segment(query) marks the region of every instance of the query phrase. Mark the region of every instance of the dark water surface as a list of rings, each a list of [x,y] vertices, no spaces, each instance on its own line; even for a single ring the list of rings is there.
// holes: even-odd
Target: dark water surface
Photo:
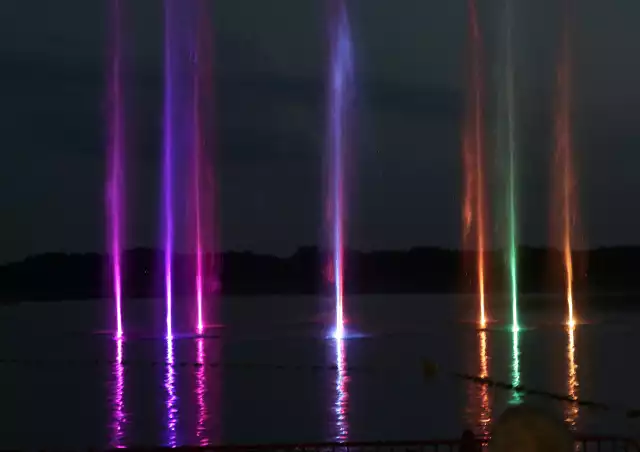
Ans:
[[[458,437],[466,425],[481,433],[515,396],[507,390],[487,390],[447,376],[447,370],[486,375],[507,382],[517,381],[530,388],[564,393],[575,392],[580,398],[640,409],[640,367],[636,348],[640,341],[640,311],[604,308],[577,309],[582,319],[571,340],[562,323],[564,304],[558,298],[557,309],[536,308],[536,301],[524,300],[520,319],[525,329],[515,338],[505,322],[509,319],[508,303],[492,299],[495,324],[484,334],[474,328],[474,300],[468,296],[355,296],[346,299],[350,337],[340,343],[328,338],[331,315],[331,302],[314,297],[228,298],[222,301],[221,325],[209,328],[205,339],[187,336],[191,307],[176,308],[177,337],[169,344],[163,337],[163,300],[128,300],[124,306],[128,336],[121,344],[105,333],[113,324],[110,304],[91,301],[42,304],[30,303],[0,308],[0,381],[3,387],[0,444],[2,448],[82,449],[115,446],[351,440],[407,440]],[[526,395],[522,399],[548,405],[573,422],[578,431],[593,434],[634,434],[640,430],[640,421],[627,420],[620,411],[601,412],[583,408],[576,410],[560,402]],[[422,358],[438,363],[441,370],[435,378],[424,380]]]

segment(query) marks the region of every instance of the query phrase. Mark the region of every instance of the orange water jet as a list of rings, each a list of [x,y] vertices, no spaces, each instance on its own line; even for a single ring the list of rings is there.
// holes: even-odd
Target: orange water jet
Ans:
[[[479,326],[485,329],[487,321],[486,298],[486,270],[485,257],[486,248],[485,222],[486,210],[484,188],[484,159],[483,132],[484,126],[482,61],[481,48],[481,38],[476,5],[476,0],[468,0],[469,20],[470,77],[463,140],[464,189],[463,212],[463,239],[466,246],[474,247],[477,253],[476,268],[477,286],[479,301]]]

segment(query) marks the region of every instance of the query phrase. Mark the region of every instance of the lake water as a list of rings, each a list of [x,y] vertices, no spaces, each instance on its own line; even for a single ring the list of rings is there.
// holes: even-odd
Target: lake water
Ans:
[[[113,325],[110,303],[91,301],[42,304],[28,303],[0,308],[0,380],[3,390],[0,448],[86,449],[112,446],[235,443],[400,440],[458,437],[466,425],[482,433],[515,396],[509,390],[488,390],[447,375],[451,370],[489,377],[507,382],[518,381],[529,388],[577,395],[582,399],[640,409],[640,366],[635,348],[640,342],[640,312],[579,300],[578,311],[581,320],[572,338],[562,324],[564,306],[561,298],[540,308],[533,299],[522,299],[521,322],[524,328],[516,339],[508,327],[509,310],[506,300],[490,300],[494,322],[486,333],[476,331],[473,321],[476,307],[471,296],[354,296],[346,299],[349,337],[340,343],[328,338],[332,303],[316,297],[227,298],[221,301],[220,325],[208,329],[205,339],[186,336],[192,308],[176,307],[176,338],[169,344],[163,337],[163,300],[126,300],[124,308],[128,338],[120,343],[104,332]],[[640,430],[640,421],[626,419],[621,411],[594,411],[535,396],[523,396],[524,400],[547,405],[572,421],[578,431],[591,434],[633,434]],[[440,371],[434,378],[424,379],[421,362],[425,359],[438,364]]]

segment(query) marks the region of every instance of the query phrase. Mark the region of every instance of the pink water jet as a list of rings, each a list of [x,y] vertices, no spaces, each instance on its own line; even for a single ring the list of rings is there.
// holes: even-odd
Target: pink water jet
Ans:
[[[109,68],[107,101],[108,105],[108,122],[109,126],[107,152],[108,163],[106,192],[107,193],[108,244],[111,260],[111,267],[112,287],[115,304],[116,338],[121,338],[123,334],[122,307],[122,268],[121,264],[122,248],[122,226],[124,219],[124,169],[125,135],[125,112],[123,94],[123,76],[122,13],[121,0],[112,0],[110,13],[110,47],[108,67]]]
[[[197,322],[196,329],[198,334],[202,334],[204,329],[203,310],[203,261],[202,257],[203,251],[202,234],[201,195],[201,163],[203,150],[201,117],[199,109],[200,103],[200,67],[201,58],[199,46],[197,46],[195,62],[193,95],[194,117],[194,159],[193,175],[194,185],[195,213],[196,257],[196,291],[197,313]]]
[[[204,258],[207,252],[213,253],[214,239],[213,213],[215,200],[211,164],[208,158],[212,141],[209,137],[213,122],[212,107],[213,103],[212,88],[212,33],[208,18],[209,12],[205,0],[194,0],[193,8],[196,14],[192,16],[194,21],[191,42],[193,59],[192,64],[192,79],[193,139],[193,166],[192,171],[195,226],[196,278],[196,305],[197,310],[196,327],[197,334],[202,334],[206,323],[205,315],[208,311],[204,305],[206,295],[211,293],[214,285],[210,283],[214,276],[211,266],[207,266]]]

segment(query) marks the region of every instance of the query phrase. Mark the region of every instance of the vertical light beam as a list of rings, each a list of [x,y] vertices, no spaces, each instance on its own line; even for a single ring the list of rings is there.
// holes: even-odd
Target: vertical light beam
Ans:
[[[215,191],[213,162],[209,154],[213,150],[213,142],[215,126],[214,122],[213,69],[213,35],[210,20],[210,13],[207,0],[185,0],[184,5],[188,4],[191,27],[192,82],[192,96],[193,122],[191,131],[193,144],[192,157],[193,162],[192,175],[195,225],[196,273],[195,282],[197,311],[196,322],[197,334],[202,335],[207,323],[218,319],[217,304],[213,304],[212,295],[217,289],[217,266],[214,259],[207,259],[207,253],[214,253],[216,247],[215,232]]]
[[[121,21],[122,9],[121,0],[111,0],[111,11],[110,29],[111,33],[108,90],[108,103],[109,107],[108,118],[109,127],[108,144],[107,207],[109,238],[109,247],[111,258],[111,267],[113,290],[115,305],[116,338],[122,338],[123,334],[122,307],[122,276],[121,272],[122,244],[122,226],[124,219],[124,203],[123,194],[125,189],[124,184],[125,121],[124,117],[125,113],[123,94],[123,57]]]
[[[197,322],[196,329],[198,334],[202,334],[204,329],[203,312],[203,252],[201,214],[201,175],[202,141],[202,128],[200,112],[200,102],[199,98],[200,94],[200,72],[199,68],[200,62],[199,47],[197,45],[195,65],[196,63],[194,86],[193,90],[194,96],[193,102],[194,108],[194,166],[193,170],[194,176],[195,219],[196,249],[196,290],[197,312]]]
[[[470,74],[468,102],[463,140],[464,180],[465,188],[463,211],[464,233],[465,245],[471,241],[470,236],[471,231],[475,228],[475,233],[473,247],[477,250],[476,272],[479,303],[479,313],[478,320],[480,328],[486,328],[487,318],[485,302],[486,296],[486,270],[485,261],[486,249],[485,222],[486,214],[484,178],[484,119],[482,61],[481,50],[482,44],[477,11],[476,0],[468,0],[469,22]]]
[[[343,0],[332,0],[329,23],[330,33],[329,113],[330,164],[328,170],[329,176],[329,200],[332,260],[331,266],[333,273],[336,318],[335,337],[339,339],[344,336],[343,289],[344,263],[344,230],[345,216],[344,201],[345,195],[344,190],[345,164],[348,142],[348,131],[349,109],[353,71],[353,56],[349,25],[346,7]]]
[[[511,0],[507,0],[506,11],[506,94],[507,121],[508,171],[508,186],[507,190],[508,206],[508,260],[512,313],[512,328],[516,337],[520,328],[518,317],[518,267],[517,244],[517,216],[516,171],[517,173],[515,130],[515,114],[514,75],[512,31],[513,25],[513,16]],[[518,340],[514,340],[515,345]]]
[[[505,157],[506,163],[506,174],[504,188],[506,221],[505,254],[508,292],[511,307],[512,359],[511,365],[512,373],[512,384],[516,386],[520,385],[520,355],[519,336],[521,328],[519,322],[518,251],[517,246],[518,240],[517,169],[516,116],[516,111],[514,87],[513,32],[514,23],[513,0],[505,0],[503,22],[503,32],[501,44],[503,56],[500,81],[497,123],[498,137],[498,152],[501,157]],[[521,394],[514,390],[512,396],[511,403],[521,403]]]
[[[575,326],[574,309],[574,267],[572,257],[572,247],[573,241],[572,232],[576,218],[575,181],[572,159],[573,150],[571,124],[571,69],[569,31],[567,26],[563,33],[560,58],[558,63],[557,78],[557,101],[555,122],[556,136],[555,154],[556,182],[561,188],[557,194],[561,200],[561,243],[565,276],[565,292],[567,307],[567,324],[571,327]]]
[[[571,72],[570,19],[569,0],[564,1],[565,26],[562,35],[557,71],[555,128],[555,156],[554,163],[555,183],[559,190],[554,190],[555,203],[560,202],[559,216],[562,220],[559,229],[560,235],[565,279],[564,283],[567,311],[566,325],[567,337],[567,388],[571,401],[567,403],[565,411],[565,421],[574,432],[576,430],[579,407],[577,403],[578,397],[578,385],[577,366],[575,354],[575,340],[576,320],[574,306],[574,267],[572,255],[573,236],[577,211],[577,204],[575,196],[575,175],[573,167],[573,151],[571,117],[572,87]]]
[[[196,271],[196,294],[197,312],[196,329],[198,334],[202,334],[204,330],[204,290],[205,274],[203,256],[204,256],[205,242],[203,235],[205,228],[209,229],[208,225],[203,222],[204,218],[203,211],[207,209],[209,203],[204,201],[203,197],[205,189],[203,174],[207,170],[205,155],[206,144],[205,135],[207,117],[205,112],[208,106],[209,98],[208,94],[210,90],[209,86],[211,82],[208,64],[210,58],[209,53],[208,12],[204,0],[192,0],[193,4],[191,19],[193,23],[192,43],[193,95],[192,103],[193,111],[193,174],[195,213]]]
[[[165,283],[166,323],[166,332],[167,338],[173,338],[172,321],[172,289],[173,231],[174,227],[173,208],[173,174],[174,134],[172,113],[174,108],[173,80],[173,55],[171,38],[173,34],[173,24],[172,17],[176,14],[173,10],[174,0],[164,0],[164,22],[165,28],[164,51],[164,132],[163,155],[163,182],[164,232],[164,261]]]
[[[514,84],[513,39],[513,13],[512,0],[507,0],[506,7],[506,84],[505,88],[506,92],[507,128],[508,172],[507,202],[508,206],[508,262],[511,298],[512,324],[512,384],[515,388],[520,385],[520,351],[519,340],[520,328],[518,316],[518,299],[519,295],[518,280],[517,231],[517,213],[516,174],[517,170],[515,133],[516,119]],[[521,393],[514,389],[512,396],[511,403],[516,404],[521,403]]]

